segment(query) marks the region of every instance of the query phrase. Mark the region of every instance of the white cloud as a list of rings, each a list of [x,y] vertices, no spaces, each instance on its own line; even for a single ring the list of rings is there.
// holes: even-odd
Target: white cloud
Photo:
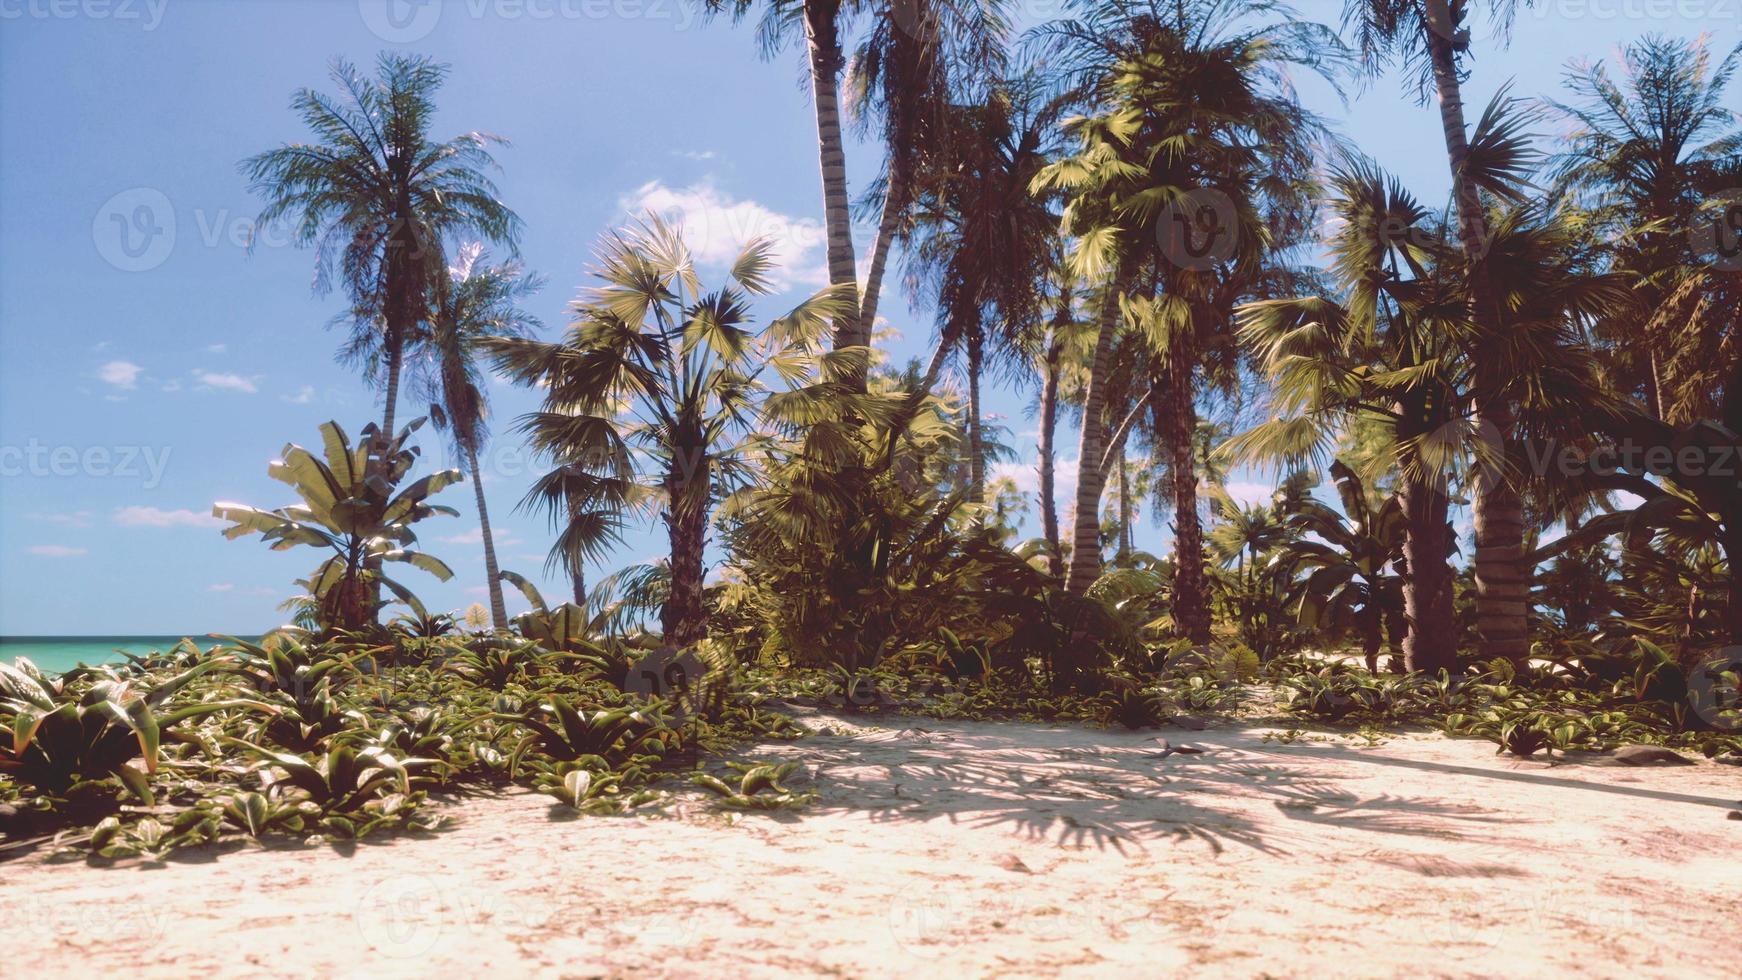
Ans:
[[[112,515],[113,522],[121,526],[166,528],[176,526],[209,527],[223,527],[225,522],[215,516],[186,509],[166,510],[150,506],[132,505],[117,508]]]
[[[649,182],[619,201],[621,206],[633,214],[656,213],[678,226],[698,265],[726,267],[736,258],[745,243],[760,236],[772,239],[775,269],[770,278],[779,285],[802,284],[818,287],[827,283],[826,265],[822,257],[827,241],[823,225],[814,219],[793,217],[773,210],[755,201],[736,199],[718,189],[710,178],[683,188],[671,188],[659,181]]]
[[[249,394],[256,393],[258,389],[254,382],[237,374],[196,370],[192,373],[203,388],[231,390]]]
[[[280,398],[285,401],[295,404],[308,404],[314,399],[315,393],[314,387],[310,385],[304,385],[293,395],[281,395]]]
[[[483,540],[481,528],[474,528],[468,531],[453,535],[442,537],[437,540],[443,543],[457,545],[481,545]],[[494,543],[499,548],[517,545],[522,542],[510,532],[498,529],[493,532]]]
[[[223,353],[227,351],[227,344],[223,343],[217,343],[206,346],[205,350],[210,353],[219,354]]]
[[[143,370],[142,366],[123,360],[115,360],[103,364],[98,370],[98,378],[106,383],[125,390],[136,389],[137,381]]]
[[[88,549],[80,547],[73,547],[62,545],[54,544],[31,546],[28,550],[30,554],[44,557],[59,558],[77,557],[88,554]]]
[[[234,583],[216,583],[208,586],[207,591],[214,592],[232,592],[235,588]]]
[[[718,155],[716,151],[712,150],[699,151],[691,150],[685,151],[672,151],[672,155],[695,161],[705,161],[715,159]]]
[[[1225,484],[1224,488],[1230,497],[1245,506],[1269,505],[1273,500],[1276,489],[1275,485],[1237,481]]]

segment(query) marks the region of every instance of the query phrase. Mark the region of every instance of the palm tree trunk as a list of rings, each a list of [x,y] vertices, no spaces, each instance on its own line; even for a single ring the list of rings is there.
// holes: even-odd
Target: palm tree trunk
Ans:
[[[666,644],[684,648],[704,639],[707,631],[707,615],[703,597],[704,553],[708,503],[710,496],[710,461],[699,439],[679,439],[666,480],[669,508],[667,516],[671,571],[671,592],[662,612],[662,625]]]
[[[892,166],[880,217],[878,230],[872,249],[871,260],[861,301],[859,332],[868,344],[875,329],[875,320],[888,257],[903,213],[906,207],[906,178],[904,166]]]
[[[1122,448],[1117,462],[1118,468],[1117,491],[1118,495],[1120,528],[1117,559],[1122,562],[1129,556],[1132,549],[1132,538],[1131,531],[1132,509],[1126,458]]]
[[[1043,372],[1040,412],[1040,430],[1038,438],[1039,474],[1039,501],[1043,525],[1043,536],[1050,546],[1049,565],[1052,576],[1063,576],[1063,566],[1056,499],[1055,442],[1058,408],[1058,391],[1062,343],[1055,330],[1048,345],[1042,367]]]
[[[508,627],[508,621],[491,526],[475,448],[468,445],[465,450],[474,490],[483,545],[493,624],[497,630],[505,631]]]
[[[587,598],[583,557],[577,554],[567,556],[574,604],[582,608],[586,608]],[[579,500],[569,499],[568,504],[568,514],[571,525],[580,518],[581,506]]]
[[[1523,556],[1523,506],[1517,490],[1500,467],[1478,466],[1474,482],[1476,551],[1475,560],[1478,620],[1484,658],[1502,657],[1521,665],[1528,659],[1527,606],[1531,572]],[[1447,0],[1427,0],[1431,26],[1426,37],[1459,219],[1459,241],[1469,273],[1471,310],[1484,338],[1498,338],[1499,320],[1484,262],[1488,236],[1486,217],[1478,190],[1464,171],[1469,153],[1459,78]],[[1493,434],[1509,459],[1516,457],[1506,437],[1515,424],[1512,406],[1500,392],[1509,379],[1493,374],[1502,359],[1478,353],[1474,407],[1479,430]]]
[[[1406,518],[1404,599],[1407,630],[1404,640],[1404,663],[1407,671],[1455,672],[1458,668],[1449,558],[1452,541],[1447,519],[1449,503],[1443,491],[1425,481],[1409,480],[1400,491]]]
[[[1195,448],[1196,416],[1193,379],[1196,357],[1189,339],[1183,330],[1170,340],[1164,400],[1168,403],[1165,416],[1159,420],[1160,435],[1168,454],[1168,467],[1175,507],[1174,529],[1176,564],[1174,572],[1173,615],[1177,631],[1195,643],[1207,643],[1211,638],[1211,614],[1205,569],[1203,532],[1198,512]]]
[[[853,244],[838,91],[838,78],[843,61],[838,35],[839,0],[804,0],[804,13],[818,142],[830,284],[858,286]],[[868,340],[862,332],[858,306],[835,320],[835,348],[864,345]]]
[[[968,410],[970,494],[974,503],[982,505],[985,501],[985,447],[980,390],[980,380],[983,366],[984,340],[982,332],[977,329],[969,332],[968,365],[968,389],[969,399]]]
[[[393,437],[396,418],[396,405],[403,364],[403,344],[395,341],[390,341],[384,396],[385,404],[382,423],[382,438],[390,441]]]
[[[1072,552],[1066,583],[1067,591],[1080,595],[1101,575],[1102,563],[1099,512],[1106,474],[1101,465],[1106,433],[1102,415],[1105,409],[1107,374],[1111,367],[1112,349],[1121,316],[1119,300],[1126,286],[1127,277],[1123,269],[1114,278],[1101,305],[1097,338],[1084,397],[1075,505]]]
[[[1363,612],[1361,623],[1364,661],[1369,674],[1378,675],[1378,658],[1382,643],[1382,624],[1380,612],[1376,607]]]

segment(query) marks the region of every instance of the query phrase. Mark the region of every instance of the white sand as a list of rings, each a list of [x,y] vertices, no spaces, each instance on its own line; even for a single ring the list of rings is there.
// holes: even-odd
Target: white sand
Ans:
[[[821,801],[803,812],[720,820],[687,798],[654,817],[552,819],[548,798],[521,793],[451,806],[455,826],[433,837],[363,845],[346,857],[327,848],[249,849],[118,869],[46,864],[37,855],[0,865],[0,970],[15,977],[100,969],[151,974],[443,975],[912,976],[1736,976],[1742,969],[1742,821],[1725,819],[1742,799],[1742,768],[1718,765],[1639,769],[1512,761],[1479,742],[1410,735],[1371,749],[1351,741],[1262,743],[1258,728],[1161,733],[1206,753],[1154,759],[1154,733],[882,719],[883,728],[823,719],[850,733],[757,747],[753,756],[802,758],[820,771]]]

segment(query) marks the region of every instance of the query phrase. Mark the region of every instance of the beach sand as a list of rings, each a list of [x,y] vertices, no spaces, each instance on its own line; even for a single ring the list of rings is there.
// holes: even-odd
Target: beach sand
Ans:
[[[501,976],[1473,976],[1735,976],[1742,971],[1742,820],[1728,819],[1742,800],[1742,768],[1716,764],[1640,768],[1514,760],[1482,742],[1409,734],[1373,747],[1341,735],[1282,744],[1247,726],[1158,733],[1201,754],[1160,753],[1155,732],[809,715],[804,721],[831,734],[747,748],[750,758],[802,760],[821,799],[805,810],[727,819],[686,793],[653,814],[571,819],[529,792],[467,799],[446,807],[453,826],[429,837],[388,839],[343,852],[327,846],[193,852],[161,865],[49,864],[41,852],[0,865],[0,940],[9,974],[28,977],[75,968],[146,974],[405,976],[485,972]]]

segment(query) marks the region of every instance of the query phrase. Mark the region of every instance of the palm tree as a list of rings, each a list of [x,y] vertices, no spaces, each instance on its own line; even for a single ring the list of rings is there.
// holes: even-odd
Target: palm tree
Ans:
[[[1300,212],[1306,204],[1317,124],[1296,102],[1281,73],[1290,64],[1320,69],[1337,59],[1337,46],[1328,29],[1295,21],[1253,26],[1250,15],[1292,15],[1283,4],[1189,0],[1182,2],[1121,2],[1093,7],[1083,17],[1048,28],[1044,36],[1065,52],[1067,65],[1081,76],[1079,91],[1099,104],[1098,115],[1073,123],[1080,151],[1045,171],[1036,186],[1069,192],[1064,231],[1076,237],[1078,269],[1110,284],[1084,406],[1076,527],[1069,588],[1080,592],[1099,574],[1098,504],[1113,457],[1134,415],[1113,425],[1122,408],[1106,404],[1107,372],[1130,286],[1141,280],[1148,286],[1136,320],[1157,352],[1154,386],[1176,503],[1174,619],[1197,642],[1209,639],[1210,615],[1192,448],[1196,427],[1196,384],[1206,340],[1229,322],[1233,302],[1252,288],[1275,251],[1292,243],[1273,236],[1268,218]]]
[[[1577,127],[1552,160],[1557,186],[1588,211],[1596,232],[1614,238],[1616,268],[1632,277],[1641,302],[1630,310],[1635,316],[1609,316],[1598,324],[1608,333],[1614,381],[1639,394],[1647,410],[1659,419],[1667,419],[1665,351],[1675,346],[1655,326],[1655,314],[1689,268],[1697,265],[1695,236],[1689,235],[1704,203],[1733,185],[1742,164],[1742,131],[1736,128],[1738,115],[1724,104],[1727,86],[1742,63],[1742,44],[1714,64],[1705,38],[1695,42],[1650,35],[1624,49],[1616,80],[1602,63],[1579,62],[1570,67],[1566,83],[1577,102],[1551,104]]]
[[[987,79],[1002,79],[1005,54],[1004,0],[898,0],[875,7],[870,13],[872,24],[857,46],[848,68],[850,113],[863,135],[875,126],[885,149],[884,175],[869,189],[864,206],[877,208],[879,218],[861,299],[858,331],[864,343],[870,343],[891,246],[906,233],[915,199],[915,172],[930,165],[949,135],[952,106],[979,103],[987,98]]]
[[[1396,58],[1417,71],[1417,92],[1425,98],[1431,84],[1438,105],[1457,215],[1456,233],[1467,270],[1479,382],[1472,391],[1477,423],[1497,439],[1506,461],[1518,460],[1511,387],[1516,379],[1502,374],[1507,331],[1485,260],[1491,237],[1486,193],[1504,199],[1519,199],[1516,187],[1529,161],[1516,127],[1488,126],[1489,140],[1470,138],[1464,115],[1460,58],[1469,49],[1466,0],[1345,0],[1345,23],[1355,28],[1365,65],[1375,71]],[[1485,657],[1503,657],[1521,665],[1527,657],[1529,570],[1524,565],[1524,514],[1521,495],[1503,465],[1479,467],[1475,482],[1476,583],[1479,628]],[[1509,24],[1520,0],[1489,0],[1488,6],[1503,27]],[[1497,99],[1490,114],[1504,101]]]
[[[536,317],[519,308],[517,301],[541,288],[543,280],[523,272],[516,262],[491,266],[479,245],[473,244],[461,248],[457,263],[437,282],[428,339],[421,351],[426,362],[417,365],[430,401],[430,418],[438,430],[448,432],[457,453],[464,459],[474,489],[485,560],[493,625],[500,631],[509,627],[478,454],[488,437],[488,401],[477,364],[486,338],[526,336],[541,325]]]
[[[1038,468],[1038,492],[1044,539],[1048,545],[1048,566],[1052,576],[1063,579],[1064,571],[1056,493],[1056,436],[1063,376],[1067,368],[1067,350],[1074,354],[1082,353],[1073,342],[1078,335],[1075,304],[1075,282],[1061,262],[1055,262],[1053,270],[1053,294],[1050,301],[1055,312],[1045,323],[1037,344],[1036,371],[1041,378],[1037,446]],[[1080,358],[1072,357],[1068,363],[1074,363]]]
[[[522,421],[537,447],[600,460],[593,466],[628,476],[640,470],[662,502],[670,549],[670,590],[661,615],[666,642],[685,647],[706,637],[708,615],[703,600],[705,542],[716,492],[743,475],[747,455],[761,440],[751,431],[755,422],[815,415],[821,401],[872,412],[871,403],[856,404],[851,379],[865,370],[863,348],[823,355],[816,349],[830,322],[854,305],[850,290],[827,287],[757,333],[752,332],[751,297],[768,293],[771,241],[751,241],[732,265],[729,286],[704,293],[684,244],[674,230],[653,216],[639,226],[610,233],[600,242],[596,275],[602,282],[574,303],[575,323],[561,343],[546,343],[524,338],[492,338],[484,342],[499,367],[521,384],[545,388],[544,407]],[[766,394],[762,376],[772,369],[790,388]]]
[[[854,304],[834,321],[836,349],[868,346],[885,263],[907,203],[906,181],[914,162],[908,146],[925,144],[924,117],[931,107],[998,62],[1005,28],[997,4],[983,0],[894,0],[872,3],[851,0],[765,0],[757,31],[763,55],[771,56],[801,37],[805,46],[818,137],[828,272],[831,285],[854,288]],[[871,115],[882,115],[889,153],[882,214],[863,297],[859,294],[841,116],[840,77],[847,64],[847,37],[856,16],[866,16],[874,25],[855,57],[859,104]],[[738,21],[759,5],[753,0],[700,0],[709,13],[727,12]]]
[[[1470,352],[1480,331],[1468,304],[1469,287],[1458,251],[1409,194],[1370,164],[1356,160],[1335,172],[1332,208],[1340,226],[1329,242],[1341,303],[1318,297],[1252,303],[1241,309],[1241,332],[1272,381],[1279,417],[1233,439],[1223,450],[1232,458],[1312,459],[1330,434],[1349,423],[1377,427],[1388,434],[1406,525],[1405,662],[1410,670],[1457,669],[1450,559],[1455,543],[1447,523],[1452,482],[1474,470],[1477,475],[1500,466],[1473,423],[1471,392],[1483,383]],[[1520,434],[1561,439],[1576,438],[1614,409],[1598,396],[1593,358],[1574,340],[1577,322],[1627,298],[1616,277],[1584,274],[1575,261],[1581,243],[1566,223],[1541,207],[1523,207],[1496,215],[1491,245],[1496,292],[1511,313],[1514,334],[1503,369],[1529,382],[1515,389]]]
[[[266,202],[256,220],[257,228],[285,219],[293,223],[296,244],[316,247],[316,291],[326,293],[336,272],[350,299],[351,338],[343,355],[364,365],[368,379],[385,385],[382,436],[392,434],[403,360],[427,319],[430,287],[443,275],[445,241],[467,235],[515,248],[520,219],[499,201],[487,171],[495,165],[488,148],[506,141],[487,133],[471,132],[440,143],[429,138],[436,94],[448,69],[420,56],[386,53],[379,57],[375,79],[364,77],[348,61],[335,60],[330,73],[341,94],[336,98],[311,89],[297,91],[290,104],[314,136],[314,142],[286,144],[243,161],[241,171]]]
[[[1042,78],[1032,71],[992,83],[984,103],[951,106],[939,152],[913,175],[914,215],[908,233],[908,275],[916,293],[931,301],[939,318],[940,340],[917,394],[929,392],[950,353],[959,347],[966,353],[969,400],[970,485],[975,502],[983,500],[986,447],[979,393],[988,352],[995,363],[1019,367],[1025,360],[1020,347],[1042,316],[1046,281],[1057,252],[1057,218],[1045,199],[1029,194],[1029,184],[1052,155],[1060,103],[1045,94]]]

